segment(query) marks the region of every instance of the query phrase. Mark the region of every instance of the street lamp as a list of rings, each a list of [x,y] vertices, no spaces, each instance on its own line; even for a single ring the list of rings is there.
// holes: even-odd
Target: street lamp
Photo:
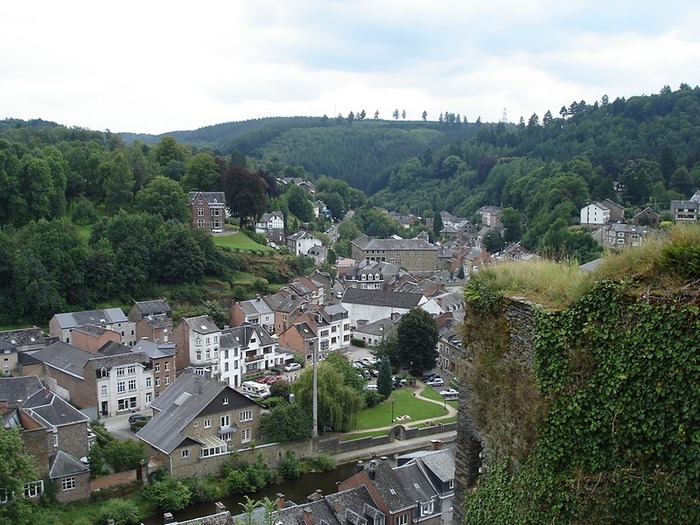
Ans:
[[[394,422],[394,414],[395,400],[392,396],[391,401],[391,424],[395,423]]]

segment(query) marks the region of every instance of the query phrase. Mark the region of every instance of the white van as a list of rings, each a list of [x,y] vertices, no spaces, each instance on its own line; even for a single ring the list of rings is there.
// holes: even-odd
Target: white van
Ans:
[[[242,393],[252,398],[259,398],[263,399],[270,396],[270,390],[268,385],[260,383],[253,381],[246,381],[242,383],[242,384],[240,389]]]
[[[365,388],[367,389],[365,390],[376,392],[378,391],[378,386],[375,384],[367,384]]]

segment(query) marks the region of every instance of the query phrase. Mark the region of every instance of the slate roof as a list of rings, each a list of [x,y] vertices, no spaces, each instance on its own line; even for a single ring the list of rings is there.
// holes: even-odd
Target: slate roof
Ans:
[[[36,327],[31,328],[21,329],[14,330],[0,331],[0,340],[15,346],[33,345],[43,341],[45,337],[40,328]]]
[[[360,304],[374,306],[379,306],[403,308],[409,309],[419,305],[424,296],[419,293],[405,293],[393,292],[382,290],[368,290],[349,288],[345,292],[341,301],[343,303]]]
[[[387,318],[381,319],[377,321],[358,326],[355,330],[356,332],[369,334],[377,336],[383,335],[388,337],[390,335],[394,333],[397,328],[401,316],[397,316],[397,319]]]
[[[17,400],[27,400],[33,394],[38,391],[43,389],[43,385],[37,376],[28,376],[26,377],[4,377],[0,378],[0,402],[5,402],[10,407],[17,407]]]
[[[395,467],[393,471],[401,486],[412,502],[420,501],[421,502],[427,502],[431,500],[432,496],[436,495],[434,488],[426,477],[422,473],[419,466],[413,462],[403,466]]]
[[[190,329],[195,332],[202,334],[206,334],[221,331],[211,318],[207,314],[202,316],[195,317],[189,318],[184,318],[182,322],[186,322]]]
[[[163,315],[172,316],[172,309],[164,299],[144,301],[135,302],[134,304],[129,312],[129,318],[134,321],[137,321],[150,315],[154,316],[159,315]]]
[[[41,389],[33,394],[23,403],[22,408],[26,412],[34,419],[46,427],[55,427],[63,425],[84,422],[88,423],[90,418],[75,408],[48,389]]]
[[[407,239],[377,239],[369,238],[369,240],[365,240],[365,236],[361,236],[361,238],[357,238],[352,242],[363,250],[394,251],[437,251],[438,248],[426,240],[421,238]]]
[[[416,500],[412,491],[409,491],[406,486],[412,480],[407,480],[405,476],[400,475],[396,473],[396,469],[392,468],[391,464],[386,461],[379,461],[376,466],[376,474],[373,483],[378,492],[389,508],[392,512],[413,507]]]
[[[188,196],[190,204],[193,204],[200,194],[202,195],[205,201],[209,204],[217,203],[221,204],[225,203],[225,196],[224,192],[209,192],[189,191]]]
[[[271,314],[272,310],[265,300],[261,298],[254,299],[237,302],[242,312],[247,316],[254,315],[267,314]]]
[[[157,411],[156,415],[137,433],[137,437],[157,449],[169,454],[187,440],[199,442],[183,433],[188,424],[200,414],[222,391],[227,390],[230,396],[229,406],[233,409],[237,409],[257,404],[247,397],[226,385],[212,379],[190,373],[184,373],[179,376],[166,390],[151,403],[151,407]]]
[[[431,451],[419,457],[417,461],[421,463],[437,477],[441,481],[445,483],[455,478],[455,459],[453,453],[448,450],[439,450],[435,451]]]
[[[0,341],[0,353],[6,354],[10,353],[14,353],[17,352],[17,348],[13,345],[4,341]]]
[[[260,346],[274,345],[275,341],[262,326],[250,323],[244,323],[243,325],[230,328],[222,333],[227,333],[238,343],[231,346],[243,345],[244,346],[250,346],[250,341],[253,336],[256,336]]]
[[[142,352],[151,359],[156,359],[164,357],[169,357],[174,355],[176,346],[175,343],[156,343],[143,339],[135,344],[129,351],[136,353]]]
[[[84,370],[89,360],[96,356],[90,352],[60,341],[59,341],[42,349],[30,352],[31,356],[44,363],[48,366],[84,380]]]
[[[100,326],[87,324],[89,325],[83,325],[73,328],[73,331],[76,331],[91,335],[98,337],[108,331],[107,329]]]
[[[275,513],[275,522],[279,522],[289,525],[297,525],[305,523],[304,518],[305,513],[310,511],[314,525],[321,525],[325,522],[326,525],[344,525],[344,522],[339,522],[333,510],[323,498],[318,500],[306,503],[302,505],[285,507]]]
[[[54,314],[61,328],[66,329],[88,324],[95,324],[99,325],[126,322],[129,320],[120,308],[109,308],[109,309],[85,311]]]
[[[89,468],[78,460],[61,450],[59,450],[50,456],[49,461],[49,477],[52,479],[56,479],[68,476],[85,473],[89,471]]]

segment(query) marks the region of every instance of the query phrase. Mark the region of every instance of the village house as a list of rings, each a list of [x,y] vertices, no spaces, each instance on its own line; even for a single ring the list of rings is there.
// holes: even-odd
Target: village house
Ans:
[[[213,233],[218,233],[222,232],[225,224],[226,214],[225,196],[224,192],[209,192],[193,191],[188,193],[188,204],[190,212],[191,224],[195,227]]]
[[[225,329],[221,332],[220,364],[220,379],[230,386],[237,388],[248,379],[270,371],[276,364],[276,355],[278,344],[262,326],[258,324],[246,323],[242,325]]]
[[[128,317],[131,322],[135,323],[136,336],[136,340],[139,341],[146,339],[155,343],[166,343],[172,341],[172,333],[173,327],[172,314],[172,310],[168,303],[164,299],[156,300],[135,302],[129,312]]]
[[[634,216],[632,221],[634,225],[639,226],[648,226],[654,228],[658,227],[660,218],[658,213],[653,210],[649,207],[645,207],[644,209],[637,212]]]
[[[118,333],[121,338],[120,342],[128,346],[133,346],[136,340],[135,329],[135,324],[129,320],[121,309],[117,308],[109,308],[109,309],[63,313],[54,314],[49,323],[49,332],[51,336],[56,338],[65,343],[72,344],[72,332],[74,328],[86,325],[91,325],[100,327]]]
[[[380,290],[385,289],[385,283],[400,273],[400,268],[392,263],[372,261],[366,259],[346,269],[340,280],[346,288],[357,288],[371,290]]]
[[[401,318],[400,314],[395,314],[390,318],[386,318],[370,323],[360,320],[353,332],[352,338],[363,341],[366,347],[375,347],[381,344],[386,340],[395,335]]]
[[[426,271],[438,269],[438,248],[429,242],[427,233],[423,232],[413,239],[402,239],[398,238],[386,239],[375,239],[362,234],[351,242],[351,254],[352,258],[359,261],[367,259],[373,261],[391,263],[410,272],[415,271]]]
[[[48,478],[56,485],[56,500],[61,503],[66,503],[89,497],[90,482],[88,465],[80,460],[85,460],[89,452],[88,417],[45,387],[37,377],[0,378],[0,408],[5,428],[18,428],[26,450],[34,459],[38,478],[24,485],[24,496],[31,499],[39,499],[45,490],[44,480]],[[6,501],[7,495],[0,486],[0,498]]]
[[[264,328],[269,334],[273,334],[275,330],[275,313],[265,300],[258,295],[255,299],[240,301],[232,301],[230,308],[230,320],[229,322],[231,326],[239,326],[245,323],[256,324]]]
[[[0,331],[0,342],[4,342],[16,348],[17,352],[39,349],[55,341],[45,335],[39,327],[35,326],[30,328]]]
[[[357,327],[360,320],[372,323],[381,319],[390,318],[394,314],[405,314],[412,308],[423,304],[428,300],[420,293],[410,293],[392,292],[380,290],[366,290],[350,288],[346,290],[340,304],[347,310],[349,321],[352,327]]]
[[[629,224],[619,223],[611,223],[604,226],[600,233],[601,245],[613,248],[623,248],[641,245],[643,239],[649,234],[650,230],[648,227],[643,227]]]
[[[264,234],[267,238],[269,240],[279,244],[284,243],[285,237],[284,216],[281,211],[271,211],[273,212],[263,214],[257,222],[256,225],[256,232]]]
[[[700,207],[700,203],[692,200],[687,201],[681,200],[672,200],[670,208],[671,214],[675,222],[681,223],[698,222],[698,214]]]
[[[146,354],[132,352],[130,348],[120,344],[108,343],[95,353],[59,341],[39,350],[23,353],[19,361],[20,369],[23,376],[36,375],[57,394],[79,407],[87,413],[93,412],[95,420],[99,417],[112,417],[120,414],[146,409],[153,399],[153,373],[150,360]]]
[[[193,367],[196,374],[218,377],[220,373],[219,366],[219,355],[221,330],[208,315],[189,318],[183,318],[181,323],[173,330],[173,341],[176,345],[176,360],[177,370],[181,371],[187,367]]]
[[[153,389],[154,397],[158,397],[170,384],[176,378],[176,364],[175,351],[176,347],[174,343],[170,342],[157,343],[146,339],[142,339],[135,344],[131,349],[133,353],[142,353],[148,356],[153,374]]]
[[[147,453],[174,478],[201,477],[220,474],[223,463],[231,457],[231,453],[243,448],[260,439],[260,425],[261,405],[219,381],[187,372],[180,375],[165,392],[152,403],[154,417],[135,435],[145,444]]]
[[[292,255],[306,255],[311,247],[316,246],[322,246],[322,241],[306,231],[301,230],[287,237],[286,242],[287,247]]]

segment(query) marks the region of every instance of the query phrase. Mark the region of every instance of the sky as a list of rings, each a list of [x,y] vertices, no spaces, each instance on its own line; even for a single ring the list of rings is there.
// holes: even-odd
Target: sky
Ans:
[[[275,116],[345,116],[365,110],[368,115],[390,120],[395,109],[406,112],[406,120],[419,120],[424,110],[429,120],[437,120],[440,113],[449,112],[466,116],[468,121],[498,122],[505,112],[510,123],[551,110],[554,115],[574,101],[594,102],[606,94],[611,99],[659,92],[665,84],[676,90],[682,82],[694,87],[700,83],[700,2],[631,0],[231,0],[150,0],[110,2],[71,0],[24,0],[0,2],[0,118],[41,119],[94,130],[158,134],[179,130],[190,130],[219,123]]]

